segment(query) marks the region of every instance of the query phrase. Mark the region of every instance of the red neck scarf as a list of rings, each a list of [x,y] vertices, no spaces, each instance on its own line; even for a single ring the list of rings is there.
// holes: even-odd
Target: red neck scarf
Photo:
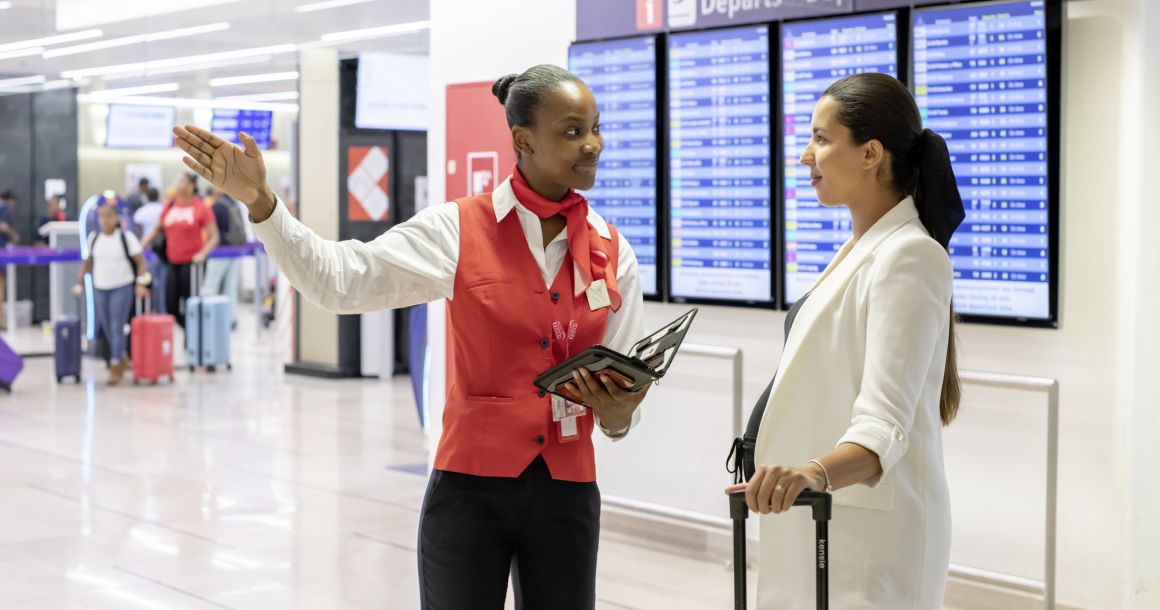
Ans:
[[[621,307],[621,297],[614,274],[607,274],[609,256],[603,245],[603,239],[587,221],[589,209],[587,200],[573,189],[569,189],[562,201],[553,201],[535,192],[528,184],[517,167],[513,172],[510,182],[514,193],[519,203],[543,220],[556,215],[565,216],[569,251],[580,276],[580,282],[574,285],[575,297],[584,292],[594,280],[605,280],[613,313]]]

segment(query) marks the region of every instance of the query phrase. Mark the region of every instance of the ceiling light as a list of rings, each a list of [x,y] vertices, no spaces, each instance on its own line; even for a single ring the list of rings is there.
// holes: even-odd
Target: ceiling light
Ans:
[[[373,0],[331,0],[327,1],[301,5],[297,7],[293,10],[297,13],[305,13],[324,10],[341,7],[372,2]]]
[[[14,78],[0,80],[0,88],[21,87],[21,86],[38,85],[45,83],[48,79],[43,75],[37,75],[37,76]]]
[[[158,68],[156,67],[129,72],[107,75],[100,77],[106,82],[122,80],[135,80],[140,78],[199,71],[227,67],[267,63],[274,58],[270,55],[261,55],[256,57],[213,61],[180,66]]]
[[[384,26],[325,34],[319,39],[324,42],[334,42],[384,37],[422,31],[430,28],[430,20],[420,21]]]
[[[297,80],[300,74],[296,71],[284,72],[215,78],[208,81],[209,87],[216,87],[249,84]]]
[[[0,2],[0,10],[5,10],[9,9],[13,7],[13,3],[10,1],[3,1],[5,2]]]
[[[132,96],[102,96],[90,94],[81,94],[77,96],[78,102],[97,104],[118,104],[160,106],[170,106],[178,108],[203,109],[223,108],[265,110],[289,112],[298,112],[298,104],[276,103],[267,103],[248,100],[203,99],[168,97]]]
[[[36,39],[33,39],[0,45],[0,52],[12,50],[46,46],[100,37],[104,34],[100,29],[93,29],[79,32]]]
[[[17,50],[6,52],[0,52],[0,60],[39,55],[45,51],[45,47],[35,47],[33,48]]]
[[[165,83],[159,84],[134,87],[107,89],[100,91],[94,91],[90,94],[102,97],[124,95],[122,96],[141,95],[169,92],[177,91],[180,87],[178,83]]]
[[[296,44],[282,44],[272,46],[262,47],[173,58],[74,70],[62,71],[61,76],[65,78],[78,78],[139,71],[150,72],[155,69],[160,69],[232,59],[293,52],[297,50]]]
[[[77,45],[46,50],[42,56],[47,59],[104,49],[163,40],[171,39],[227,30],[231,26],[227,21],[205,25],[147,34],[142,34]]]
[[[269,102],[282,101],[293,101],[299,99],[299,93],[296,91],[281,92],[220,97],[218,97],[214,100],[242,101]]]
[[[73,87],[77,86],[81,83],[65,79],[60,80],[55,80],[46,82],[41,85],[43,90],[49,90]]]

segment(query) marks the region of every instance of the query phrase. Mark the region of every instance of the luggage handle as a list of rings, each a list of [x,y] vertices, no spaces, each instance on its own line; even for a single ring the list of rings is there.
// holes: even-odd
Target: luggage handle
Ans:
[[[190,293],[190,297],[199,296],[203,287],[204,278],[202,276],[202,268],[205,263],[199,264],[195,262],[190,262],[191,274],[190,278],[191,282]]]
[[[829,548],[828,525],[832,515],[832,494],[807,490],[802,492],[792,506],[811,506],[816,532],[815,548],[816,554],[816,587],[817,609],[822,610],[828,609],[828,598]],[[730,493],[730,515],[733,522],[734,580],[735,610],[745,610],[747,603],[746,562],[746,536],[745,523],[749,514],[744,490]]]
[[[152,310],[151,297],[147,296],[140,299],[135,299],[136,316],[140,316],[148,313]]]
[[[196,366],[204,366],[204,355],[203,351],[204,341],[205,311],[205,307],[204,302],[199,302],[197,314],[197,343],[195,351],[196,355]],[[202,265],[195,262],[191,262],[191,293],[189,298],[200,297],[204,278],[202,276]]]

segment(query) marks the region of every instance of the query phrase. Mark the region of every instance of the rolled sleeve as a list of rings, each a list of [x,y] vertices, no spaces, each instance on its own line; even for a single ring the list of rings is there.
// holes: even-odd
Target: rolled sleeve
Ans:
[[[453,204],[428,208],[369,242],[347,240],[339,242],[324,239],[291,215],[280,199],[272,215],[264,221],[252,225],[255,233],[278,268],[307,300],[329,311],[346,314],[409,306],[452,296],[459,253],[458,207]]]
[[[944,359],[946,354],[935,354],[936,346],[944,345],[949,323],[953,277],[948,254],[934,240],[916,239],[898,248],[877,264],[869,295],[865,360],[859,393],[853,405],[851,425],[837,444],[855,443],[876,453],[883,473],[865,483],[872,488],[905,456],[918,408],[938,410],[939,404],[919,404],[934,358]]]

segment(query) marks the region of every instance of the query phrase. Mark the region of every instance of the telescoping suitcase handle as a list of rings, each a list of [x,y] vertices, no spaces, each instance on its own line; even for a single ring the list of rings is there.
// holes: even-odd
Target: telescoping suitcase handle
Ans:
[[[136,316],[140,316],[148,314],[152,312],[152,306],[151,297],[147,296],[139,299],[135,299],[135,306]]]
[[[811,507],[816,529],[815,549],[816,553],[816,585],[817,609],[828,610],[828,594],[829,550],[828,525],[832,515],[832,494],[807,490],[802,492],[794,502],[794,506],[807,506]],[[735,610],[745,610],[747,605],[746,563],[746,532],[745,523],[749,514],[744,490],[730,493],[730,512],[733,523]]]
[[[203,347],[204,343],[205,309],[204,303],[200,303],[197,314],[197,325],[196,366],[204,366],[204,358]],[[204,271],[202,265],[195,262],[191,262],[191,290],[188,298],[199,297],[203,286],[203,275]]]

